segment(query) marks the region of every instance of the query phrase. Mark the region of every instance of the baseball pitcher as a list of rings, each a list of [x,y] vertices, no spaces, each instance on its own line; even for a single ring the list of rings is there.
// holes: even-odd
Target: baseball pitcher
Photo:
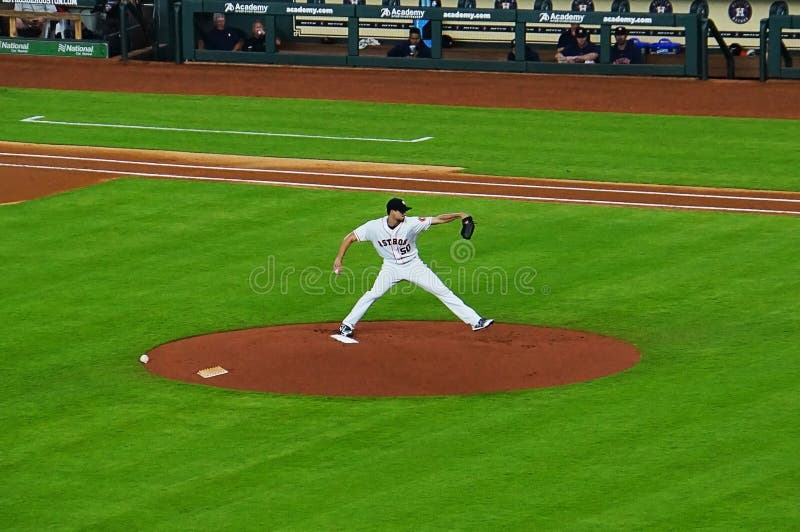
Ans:
[[[488,328],[495,320],[482,318],[449,289],[429,267],[419,258],[416,241],[420,233],[435,225],[448,223],[456,219],[462,219],[461,235],[465,238],[470,238],[474,230],[473,218],[464,213],[443,214],[433,217],[407,217],[405,213],[410,209],[401,198],[392,198],[386,205],[387,216],[368,221],[344,237],[333,265],[335,274],[340,273],[345,253],[354,242],[370,241],[383,259],[383,264],[372,288],[359,299],[351,311],[343,320],[338,333],[347,337],[352,336],[356,326],[371,305],[397,283],[406,280],[434,295],[465,323],[471,325],[473,332]]]

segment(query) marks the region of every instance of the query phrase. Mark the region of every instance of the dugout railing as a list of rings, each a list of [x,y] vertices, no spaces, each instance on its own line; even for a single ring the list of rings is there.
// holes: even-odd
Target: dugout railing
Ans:
[[[765,81],[769,78],[779,78],[800,79],[800,67],[796,66],[784,42],[787,35],[787,30],[795,30],[792,36],[796,39],[800,36],[796,35],[800,29],[800,16],[782,15],[775,15],[761,21],[760,46],[762,53],[760,59],[760,80]]]
[[[175,58],[176,62],[197,61],[276,64],[359,66],[429,69],[472,70],[555,73],[616,74],[632,75],[704,77],[707,70],[704,66],[707,56],[707,30],[701,13],[671,14],[605,12],[582,12],[415,7],[392,7],[365,5],[259,3],[237,4],[220,0],[184,0],[173,4],[175,27]],[[209,19],[213,12],[225,12],[232,24],[246,28],[256,17],[265,23],[268,35],[275,35],[281,18],[301,16],[305,19],[334,20],[342,30],[342,39],[347,42],[339,54],[323,53],[278,53],[268,39],[266,52],[233,52],[198,49],[198,19]],[[524,46],[537,27],[567,28],[572,20],[592,29],[601,49],[600,62],[593,64],[570,64],[547,61],[524,61]],[[483,24],[508,25],[508,36],[516,39],[516,61],[455,58],[441,47],[443,30],[449,22],[471,18]],[[609,65],[612,28],[620,25],[632,28],[661,28],[679,36],[683,42],[676,62],[669,64]],[[381,22],[404,22],[411,26],[421,20],[427,21],[433,58],[412,60],[363,54],[359,48],[362,28],[379,26]],[[244,12],[235,11],[241,5]]]

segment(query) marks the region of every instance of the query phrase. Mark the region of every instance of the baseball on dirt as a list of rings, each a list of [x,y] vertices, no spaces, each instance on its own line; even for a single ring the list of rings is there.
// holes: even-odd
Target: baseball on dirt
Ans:
[[[144,364],[147,364],[149,361],[150,360],[148,355],[147,354],[143,354],[139,357],[139,361]]]

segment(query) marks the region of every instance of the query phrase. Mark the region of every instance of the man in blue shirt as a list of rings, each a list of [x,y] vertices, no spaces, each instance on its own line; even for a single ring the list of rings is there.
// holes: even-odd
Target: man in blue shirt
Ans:
[[[226,26],[225,21],[225,15],[222,13],[214,13],[213,18],[213,27],[205,34],[203,38],[198,44],[199,49],[231,51],[237,51],[241,50],[244,43],[241,33],[236,29]]]
[[[616,43],[611,47],[610,60],[611,64],[638,64],[642,63],[642,56],[641,51],[635,43],[627,39],[628,31],[625,27],[620,26],[615,29],[615,33]]]
[[[563,51],[557,53],[556,58],[559,63],[595,63],[600,54],[600,50],[599,46],[590,42],[589,37],[589,30],[581,27],[575,32],[576,43],[568,45]]]

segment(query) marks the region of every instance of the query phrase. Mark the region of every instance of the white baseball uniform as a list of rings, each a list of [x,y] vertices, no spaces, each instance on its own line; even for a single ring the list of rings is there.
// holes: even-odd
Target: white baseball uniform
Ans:
[[[389,290],[392,286],[405,279],[434,295],[465,323],[472,325],[477,324],[481,317],[449,289],[429,267],[419,258],[416,241],[420,233],[431,227],[431,217],[407,217],[393,229],[388,226],[388,215],[381,218],[369,221],[352,231],[359,242],[370,241],[383,259],[383,265],[371,289],[358,300],[349,314],[344,318],[343,323],[354,328],[372,304]]]

